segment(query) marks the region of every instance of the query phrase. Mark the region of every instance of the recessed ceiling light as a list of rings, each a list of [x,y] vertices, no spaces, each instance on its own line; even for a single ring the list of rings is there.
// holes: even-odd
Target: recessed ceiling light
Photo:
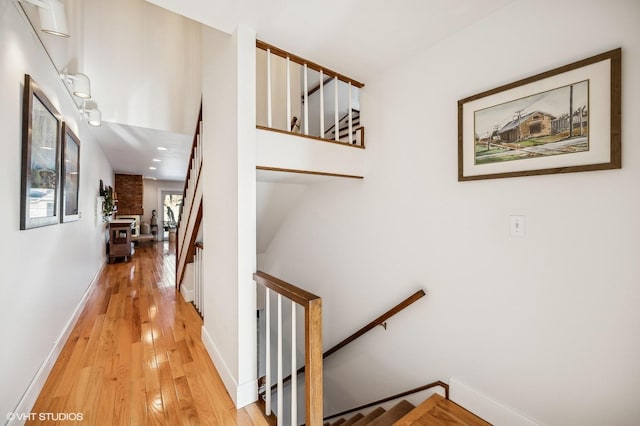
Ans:
[[[154,162],[161,162],[162,160],[155,158],[151,160]]]
[[[168,149],[164,147],[159,147],[161,146],[157,147],[157,150],[164,151],[165,151]]]
[[[158,168],[151,166],[150,165],[149,170],[155,170]]]

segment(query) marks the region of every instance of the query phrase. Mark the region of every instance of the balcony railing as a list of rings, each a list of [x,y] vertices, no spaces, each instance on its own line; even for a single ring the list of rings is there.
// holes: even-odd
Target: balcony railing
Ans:
[[[257,41],[257,67],[257,108],[256,115],[258,128],[266,129],[295,134],[316,139],[364,148],[364,129],[360,121],[359,89],[363,88],[364,84],[312,62],[261,41]]]

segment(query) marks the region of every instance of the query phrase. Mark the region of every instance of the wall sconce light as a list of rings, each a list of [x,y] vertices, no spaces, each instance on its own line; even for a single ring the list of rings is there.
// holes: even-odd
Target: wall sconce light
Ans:
[[[69,37],[69,33],[63,4],[61,0],[21,0],[27,3],[37,6],[40,19],[40,25],[42,31],[56,36]]]
[[[61,74],[60,76],[63,81],[68,84],[72,85],[72,94],[80,98],[86,99],[91,98],[91,87],[89,78],[87,75],[80,73],[76,74]]]
[[[87,118],[87,123],[92,126],[97,127],[101,126],[101,111],[96,108],[87,108],[85,100],[81,113],[81,118]]]

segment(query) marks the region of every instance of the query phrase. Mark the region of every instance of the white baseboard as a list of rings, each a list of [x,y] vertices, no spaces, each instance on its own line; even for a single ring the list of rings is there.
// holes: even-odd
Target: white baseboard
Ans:
[[[180,289],[180,293],[181,293],[183,297],[185,302],[190,302],[194,301],[194,290],[192,289],[187,289],[186,286],[182,285]]]
[[[224,384],[236,407],[241,408],[258,400],[257,385],[257,379],[253,379],[245,383],[239,384],[225,362],[207,330],[203,324],[201,335],[202,341]]]
[[[487,421],[497,426],[539,426],[542,425],[509,407],[486,396],[464,384],[455,378],[451,378],[449,382],[450,388],[450,399],[460,405]]]
[[[73,329],[87,302],[89,296],[96,285],[99,277],[105,266],[105,261],[94,277],[91,283],[83,295],[72,315],[63,329],[50,352],[47,356],[35,375],[13,413],[21,414],[30,413],[42,389]],[[16,416],[7,422],[7,426],[16,426],[24,424],[24,419],[20,419]]]

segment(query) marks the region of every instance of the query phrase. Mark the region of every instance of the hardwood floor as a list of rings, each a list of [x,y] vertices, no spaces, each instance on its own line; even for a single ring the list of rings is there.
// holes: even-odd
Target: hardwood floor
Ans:
[[[201,320],[192,306],[185,302],[175,290],[175,251],[166,242],[139,246],[129,263],[121,262],[106,265],[83,311],[39,396],[31,413],[66,413],[71,420],[73,412],[80,421],[43,422],[38,419],[27,424],[140,425],[267,425],[256,404],[236,410],[200,339]]]

